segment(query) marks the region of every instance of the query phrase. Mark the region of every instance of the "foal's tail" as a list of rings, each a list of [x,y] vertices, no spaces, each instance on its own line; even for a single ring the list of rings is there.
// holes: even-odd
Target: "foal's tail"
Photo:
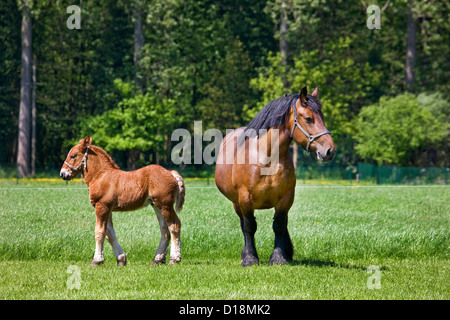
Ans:
[[[184,203],[185,195],[185,187],[183,179],[179,173],[177,171],[173,170],[171,172],[177,181],[178,185],[178,193],[176,201],[176,205],[175,208],[176,212],[180,212],[182,209]]]

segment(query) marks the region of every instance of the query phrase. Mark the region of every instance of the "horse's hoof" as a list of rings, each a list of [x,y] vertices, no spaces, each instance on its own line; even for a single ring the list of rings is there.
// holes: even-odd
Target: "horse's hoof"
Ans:
[[[127,259],[125,254],[122,254],[117,257],[117,265],[120,266],[126,266],[127,262]]]
[[[284,265],[288,264],[288,262],[285,258],[281,257],[276,257],[278,258],[271,258],[269,261],[269,266],[276,265]]]
[[[270,258],[269,263],[270,266],[275,265],[283,265],[288,264],[288,260],[284,257],[280,249],[275,249]]]
[[[243,260],[242,258],[241,265],[244,267],[248,267],[254,265],[254,264],[259,265],[259,259],[253,256],[246,256]]]
[[[103,264],[104,260],[93,260],[91,264],[90,263],[89,267],[95,267],[100,265]]]

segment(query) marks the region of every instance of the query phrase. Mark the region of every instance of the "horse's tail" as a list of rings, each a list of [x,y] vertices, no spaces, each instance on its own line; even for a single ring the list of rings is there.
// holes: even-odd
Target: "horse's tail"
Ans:
[[[183,179],[179,173],[177,171],[173,170],[171,172],[177,181],[178,185],[178,194],[177,196],[175,210],[179,213],[182,209],[184,203],[185,195],[185,185]]]

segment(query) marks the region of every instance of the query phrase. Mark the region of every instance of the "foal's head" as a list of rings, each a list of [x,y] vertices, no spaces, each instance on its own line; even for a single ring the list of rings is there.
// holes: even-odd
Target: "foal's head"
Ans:
[[[288,119],[290,125],[292,137],[296,142],[302,146],[308,151],[315,153],[319,161],[329,161],[333,159],[336,149],[332,138],[324,123],[320,102],[318,100],[319,91],[317,87],[310,96],[309,94],[308,96],[306,86],[301,91],[299,99],[294,104],[289,116]],[[297,121],[297,126],[294,122]]]
[[[86,166],[87,159],[89,148],[92,142],[92,138],[87,135],[84,139],[80,140],[78,144],[73,147],[69,152],[61,169],[60,173],[60,177],[65,180],[70,180],[76,177]]]

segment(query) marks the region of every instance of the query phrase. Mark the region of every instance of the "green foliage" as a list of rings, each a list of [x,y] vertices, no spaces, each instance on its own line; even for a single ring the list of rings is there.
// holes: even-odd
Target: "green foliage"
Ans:
[[[159,102],[150,92],[134,94],[135,90],[133,84],[124,82],[116,78],[114,82],[123,99],[118,103],[117,107],[111,109],[99,115],[91,117],[87,121],[82,123],[82,136],[89,135],[93,138],[94,143],[103,147],[106,151],[136,149],[142,151],[146,151],[160,144],[164,141],[161,134],[163,132],[167,134],[177,121],[175,104],[175,100],[167,99]]]
[[[378,103],[363,108],[358,116],[357,123],[357,133],[354,137],[358,143],[355,149],[360,156],[365,159],[373,159],[379,164],[387,163],[390,164],[400,164],[404,165],[413,164],[414,158],[411,157],[417,149],[444,139],[447,133],[449,126],[443,123],[436,118],[429,109],[419,103],[417,97],[411,94],[403,94],[392,98],[382,97]]]
[[[323,107],[323,111],[328,128],[337,136],[346,134],[350,134],[354,131],[353,120],[361,104],[370,92],[380,81],[380,74],[372,69],[368,63],[357,63],[351,56],[351,46],[353,39],[348,38],[340,38],[324,47],[322,54],[317,50],[305,51],[293,57],[294,66],[283,65],[279,54],[269,56],[270,66],[261,68],[258,78],[252,79],[251,85],[262,91],[262,101],[255,109],[248,112],[248,118],[252,118],[266,103],[289,92],[299,92],[303,86],[307,86],[310,93],[317,86],[321,87],[319,94]],[[285,80],[289,84],[289,88],[285,88],[284,84]]]
[[[252,67],[252,63],[242,43],[237,39],[230,43],[230,47],[223,60],[219,62],[210,80],[203,85],[200,91],[203,97],[199,102],[198,106],[205,128],[218,128],[224,131],[227,129],[233,129],[242,125],[242,112],[243,106],[247,104],[251,98],[248,85],[250,78]]]

